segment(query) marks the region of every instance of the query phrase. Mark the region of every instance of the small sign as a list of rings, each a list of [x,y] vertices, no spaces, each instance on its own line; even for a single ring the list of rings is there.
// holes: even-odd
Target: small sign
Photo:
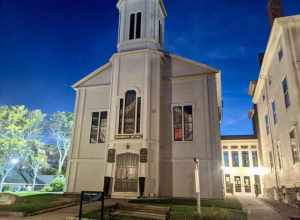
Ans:
[[[101,201],[101,210],[99,210],[100,214],[100,220],[104,220],[104,194],[103,192],[95,191],[83,191],[82,190],[80,199],[79,216],[79,220],[83,219],[82,218],[83,208],[83,203],[89,203]]]
[[[125,135],[124,135],[120,134],[122,135],[117,135],[116,134],[115,139],[119,140],[134,139],[142,139],[143,137],[143,135],[137,134],[129,135],[131,134]]]
[[[110,163],[115,163],[115,149],[109,149],[108,152],[107,162]]]
[[[148,154],[148,150],[145,148],[144,148],[140,150],[140,163],[147,163]]]

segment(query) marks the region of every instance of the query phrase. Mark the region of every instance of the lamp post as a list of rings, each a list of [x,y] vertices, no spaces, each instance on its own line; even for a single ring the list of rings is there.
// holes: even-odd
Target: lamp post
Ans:
[[[195,168],[195,189],[197,196],[197,210],[199,215],[201,215],[201,202],[200,187],[199,170],[199,160],[198,158],[194,158]]]

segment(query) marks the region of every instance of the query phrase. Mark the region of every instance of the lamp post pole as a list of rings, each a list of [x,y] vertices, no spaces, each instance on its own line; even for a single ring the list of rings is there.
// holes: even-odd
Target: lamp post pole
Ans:
[[[195,158],[194,157],[195,169],[195,187],[196,191],[195,189],[197,196],[197,210],[199,215],[201,215],[201,200],[200,187],[199,170],[199,159]]]

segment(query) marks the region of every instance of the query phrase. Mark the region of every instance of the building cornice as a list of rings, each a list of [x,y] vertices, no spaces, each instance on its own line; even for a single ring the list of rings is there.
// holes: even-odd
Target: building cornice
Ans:
[[[268,77],[270,66],[272,63],[272,59],[277,50],[279,40],[281,39],[283,33],[283,29],[288,28],[292,22],[293,24],[297,23],[300,23],[300,15],[295,15],[297,16],[291,16],[287,17],[277,18],[274,23],[273,26],[269,39],[264,57],[261,68],[258,81],[253,95],[253,103],[257,103],[261,95],[264,85],[265,82]]]

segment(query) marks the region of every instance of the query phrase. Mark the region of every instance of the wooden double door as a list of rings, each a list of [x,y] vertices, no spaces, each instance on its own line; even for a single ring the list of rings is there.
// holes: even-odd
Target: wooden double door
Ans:
[[[139,159],[139,155],[137,154],[129,153],[125,153],[123,154],[119,154],[117,157],[116,169],[115,176],[115,180],[114,191],[117,192],[138,192],[138,179]]]

